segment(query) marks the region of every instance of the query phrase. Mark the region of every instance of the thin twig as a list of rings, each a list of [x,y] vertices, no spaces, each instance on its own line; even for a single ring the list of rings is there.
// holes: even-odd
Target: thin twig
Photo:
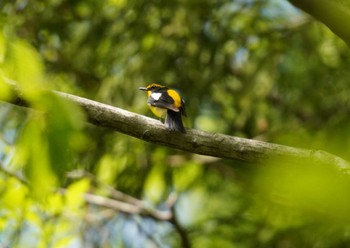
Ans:
[[[182,227],[178,220],[175,208],[175,206],[174,205],[171,209],[172,217],[169,221],[174,227],[174,228],[179,235],[179,236],[181,240],[182,246],[180,247],[187,248],[191,248],[191,246],[192,246],[189,238],[188,235],[187,231]]]
[[[141,201],[139,201],[143,204],[132,204],[116,200],[102,196],[89,193],[83,193],[83,197],[86,202],[93,205],[107,208],[123,212],[129,214],[137,214],[143,216],[149,217],[154,219],[162,221],[166,221],[170,220],[172,216],[171,212],[167,211],[162,211],[148,207]],[[60,192],[65,195],[66,189],[60,189]]]
[[[87,171],[79,169],[80,170],[75,170],[67,173],[67,177],[72,178],[81,178],[86,177],[90,179],[95,185],[107,191],[111,198],[132,204],[137,205],[144,205],[143,201],[124,193],[115,189],[111,186],[105,183],[100,180],[93,174]]]
[[[0,171],[6,175],[10,177],[16,178],[17,180],[23,184],[28,186],[29,184],[29,182],[21,175],[17,173],[11,171],[7,169],[6,169],[4,165],[0,163]]]

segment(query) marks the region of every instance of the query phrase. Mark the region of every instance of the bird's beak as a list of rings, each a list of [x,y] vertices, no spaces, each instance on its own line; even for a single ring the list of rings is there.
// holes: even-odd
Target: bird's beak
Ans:
[[[138,89],[140,90],[147,91],[147,88],[145,87],[139,87]]]

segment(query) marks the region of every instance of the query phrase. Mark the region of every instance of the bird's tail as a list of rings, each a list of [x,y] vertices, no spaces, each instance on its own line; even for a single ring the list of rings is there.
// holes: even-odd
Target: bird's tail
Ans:
[[[183,125],[182,119],[181,112],[176,112],[171,110],[167,110],[167,113],[165,121],[165,125],[169,130],[183,132],[181,133],[186,133],[186,131]]]

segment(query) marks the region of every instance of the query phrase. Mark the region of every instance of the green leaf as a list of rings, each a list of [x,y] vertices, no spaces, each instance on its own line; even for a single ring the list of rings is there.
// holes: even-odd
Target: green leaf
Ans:
[[[45,119],[43,114],[33,112],[27,122],[20,135],[16,148],[16,155],[14,158],[14,164],[23,167],[30,182],[31,188],[33,190],[33,194],[37,196],[42,196],[48,194],[57,184],[57,179],[51,168],[49,153],[49,145],[44,131],[45,125]]]
[[[177,191],[180,192],[188,190],[192,183],[198,179],[202,174],[202,167],[200,164],[193,161],[190,161],[178,167],[173,169],[173,174],[174,184]]]
[[[72,211],[79,213],[82,205],[85,203],[84,196],[85,193],[89,191],[90,185],[90,180],[86,178],[84,178],[69,185],[69,186],[66,191],[65,196],[65,202],[67,207]]]
[[[154,166],[151,171],[148,175],[144,186],[144,193],[146,197],[146,198],[150,199],[153,203],[158,203],[163,199],[166,189],[166,183],[164,179],[164,169],[160,166]]]

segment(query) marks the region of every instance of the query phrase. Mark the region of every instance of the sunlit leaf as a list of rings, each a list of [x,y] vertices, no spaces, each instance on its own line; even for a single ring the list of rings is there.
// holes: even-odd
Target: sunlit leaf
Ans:
[[[201,165],[194,162],[190,163],[184,164],[178,168],[174,168],[173,174],[174,180],[174,184],[176,188],[176,190],[180,192],[184,191],[189,188],[190,185],[201,176],[202,170],[202,169]]]
[[[164,169],[161,168],[163,167],[158,166],[157,167],[153,167],[151,171],[148,175],[145,184],[144,188],[144,192],[145,196],[153,202],[156,203],[160,202],[163,199],[166,188],[166,184],[164,178]]]
[[[41,88],[45,86],[43,83],[44,77],[44,71],[42,62],[39,55],[33,48],[23,41],[15,41],[12,45],[9,54],[9,62],[10,64],[8,72],[9,77],[14,80],[19,84],[24,95],[28,100],[37,98],[39,93],[40,95]]]
[[[57,242],[55,244],[55,248],[63,248],[67,247],[72,244],[72,242],[74,238],[75,237],[69,236],[65,236],[67,237],[62,238]]]
[[[280,163],[272,164],[260,173],[257,187],[266,198],[287,208],[290,207],[296,209],[301,213],[313,218],[322,220],[329,220],[333,218],[335,220],[345,220],[349,218],[348,211],[350,207],[350,201],[347,195],[350,188],[350,180],[342,175],[336,170],[321,164],[319,165],[309,162],[303,166],[302,164],[295,164],[281,161]]]
[[[45,117],[47,122],[46,131],[50,160],[50,164],[55,173],[61,175],[72,167],[72,152],[77,151],[82,147],[84,147],[85,140],[80,138],[80,142],[77,138],[79,138],[79,132],[82,127],[84,117],[82,112],[76,105],[61,98],[49,92],[41,96],[39,108],[43,108],[46,113]]]
[[[84,192],[85,194],[88,190],[90,186],[90,180],[88,179],[82,179],[80,180],[75,182],[70,185],[67,190],[65,194],[65,202],[67,207],[73,211],[77,211],[85,203],[84,196]]]
[[[53,215],[58,214],[62,212],[65,206],[63,197],[61,194],[57,193],[56,193],[48,196],[46,201],[43,203],[47,211]]]
[[[0,100],[2,100],[7,101],[5,100],[11,99],[12,95],[12,91],[11,87],[6,81],[5,75],[2,73],[1,66],[0,67]]]
[[[44,129],[45,129],[45,117],[40,113],[35,113],[33,112],[21,133],[18,143],[14,163],[18,166],[23,166],[27,176],[31,182],[31,187],[35,196],[36,195],[41,196],[46,194],[56,186],[57,180],[51,168],[48,143]]]
[[[25,205],[24,203],[28,194],[28,188],[24,186],[19,183],[14,179],[9,179],[7,183],[7,187],[1,198],[2,204],[8,208],[11,208],[19,210],[20,209]]]
[[[113,184],[113,183],[117,176],[118,172],[118,168],[116,168],[120,166],[120,163],[117,163],[115,159],[112,156],[106,155],[101,160],[98,166],[97,176],[101,182],[103,182],[109,184]]]

